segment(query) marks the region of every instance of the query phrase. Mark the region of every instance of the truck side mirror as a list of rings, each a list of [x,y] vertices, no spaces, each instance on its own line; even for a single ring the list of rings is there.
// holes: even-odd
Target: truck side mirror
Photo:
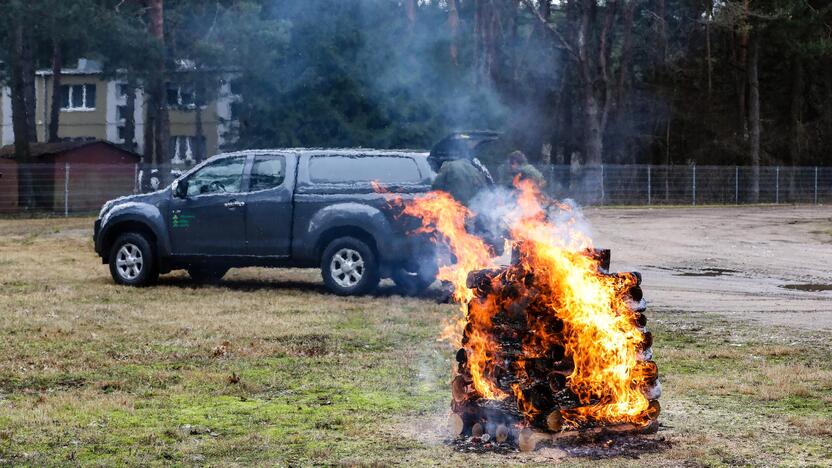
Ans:
[[[174,197],[184,199],[187,197],[187,192],[188,184],[187,180],[175,180],[172,184],[171,189],[172,187],[172,192]]]

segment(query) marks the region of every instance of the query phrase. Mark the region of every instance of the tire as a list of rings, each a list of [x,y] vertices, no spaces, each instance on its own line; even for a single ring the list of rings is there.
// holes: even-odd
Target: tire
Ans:
[[[344,296],[365,294],[374,290],[378,285],[380,280],[379,273],[379,267],[376,256],[372,249],[364,241],[351,237],[342,237],[331,241],[324,250],[321,261],[321,271],[324,282],[329,290],[338,295]]]
[[[432,285],[435,280],[435,275],[431,275],[420,272],[411,272],[401,267],[393,268],[392,274],[392,278],[400,292],[406,296],[416,296],[420,295]]]
[[[192,266],[186,270],[193,281],[204,283],[211,283],[220,281],[224,276],[228,272],[229,268],[220,266]]]
[[[119,236],[113,244],[110,251],[109,260],[110,273],[117,284],[140,287],[152,284],[158,279],[159,272],[154,248],[151,244],[142,234],[130,232]]]

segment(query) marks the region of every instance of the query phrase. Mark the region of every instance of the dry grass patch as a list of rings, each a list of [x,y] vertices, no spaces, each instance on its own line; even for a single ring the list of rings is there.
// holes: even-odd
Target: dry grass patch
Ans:
[[[181,272],[164,276],[156,288],[136,289],[115,286],[91,250],[91,219],[47,220],[0,220],[0,356],[0,464],[45,465],[74,464],[115,465],[211,464],[216,465],[472,465],[547,464],[546,454],[497,456],[454,453],[443,442],[442,428],[449,397],[447,383],[453,350],[436,340],[445,319],[457,313],[455,306],[394,296],[388,285],[378,296],[346,299],[325,294],[317,270],[235,270],[218,286],[195,286]],[[597,462],[602,466],[654,465],[823,464],[831,459],[827,428],[832,426],[832,356],[828,336],[815,337],[726,322],[701,314],[649,313],[650,325],[656,338],[654,349],[664,385],[661,437],[669,439],[672,448],[634,460],[616,458]],[[587,459],[564,459],[563,465],[584,465]]]

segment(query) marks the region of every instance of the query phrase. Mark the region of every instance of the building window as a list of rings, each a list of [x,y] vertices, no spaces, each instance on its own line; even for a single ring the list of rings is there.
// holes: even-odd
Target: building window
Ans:
[[[242,107],[242,103],[236,101],[230,103],[230,118],[232,121],[236,121],[240,119],[241,111]]]
[[[174,164],[180,164],[184,162],[190,162],[205,159],[205,155],[200,153],[205,151],[205,141],[204,137],[199,140],[194,136],[171,136],[169,143],[169,156]],[[196,145],[200,140],[202,145]]]
[[[230,81],[229,86],[230,93],[234,95],[241,95],[242,93],[242,85],[239,79],[234,79]]]
[[[126,120],[128,114],[126,105],[118,105],[116,108],[116,113],[117,113],[116,117],[119,122],[124,122],[122,121]]]
[[[96,106],[96,85],[92,84],[85,84],[81,85],[61,85],[61,108],[66,111],[83,110],[94,110]]]
[[[191,109],[195,107],[195,92],[190,88],[185,86],[169,84],[167,90],[167,102],[169,107],[181,107]]]
[[[127,96],[128,86],[126,83],[120,83],[116,85],[117,91],[117,96],[120,97],[125,97]]]

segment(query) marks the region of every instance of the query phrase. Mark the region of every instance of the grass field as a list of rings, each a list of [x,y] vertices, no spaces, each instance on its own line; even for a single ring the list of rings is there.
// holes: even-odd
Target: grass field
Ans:
[[[115,286],[91,250],[91,218],[62,220],[0,220],[0,465],[116,464],[311,465],[499,465],[515,463],[550,463],[563,454],[552,450],[530,454],[482,455],[456,453],[443,443],[452,348],[436,340],[443,320],[455,313],[455,306],[395,296],[389,286],[374,297],[342,299],[324,293],[317,271],[235,270],[217,286],[195,286],[181,273],[163,276],[160,286],[141,290]],[[667,441],[658,452],[645,453],[639,458],[610,458],[598,462],[611,466],[647,463],[654,465],[717,465],[832,464],[832,346],[829,333],[801,331],[726,320],[705,311],[684,314],[665,309],[648,313],[655,340],[654,350],[664,385],[660,437]],[[558,461],[567,465],[582,465],[590,460],[572,457]]]

